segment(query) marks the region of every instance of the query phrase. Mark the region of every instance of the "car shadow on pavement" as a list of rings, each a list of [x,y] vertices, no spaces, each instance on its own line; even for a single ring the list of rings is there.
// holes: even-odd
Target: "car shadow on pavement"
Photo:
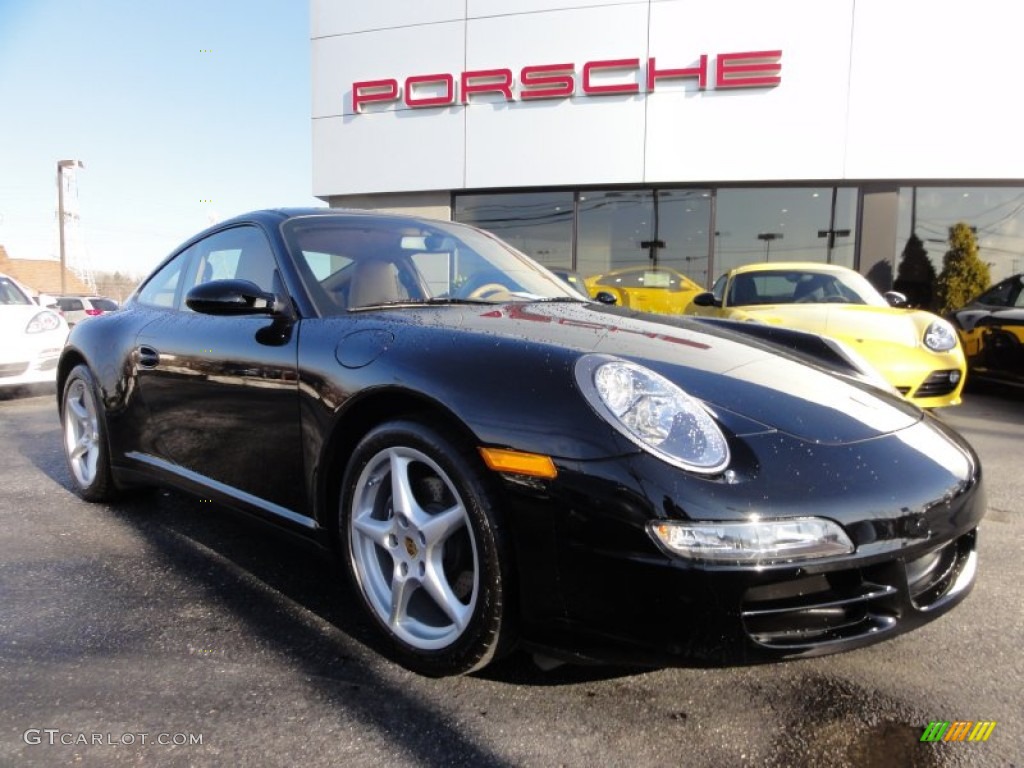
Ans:
[[[422,678],[386,660],[375,627],[365,618],[337,559],[329,551],[224,507],[171,491],[157,490],[138,494],[107,508],[122,523],[134,528],[165,561],[159,567],[173,567],[204,602],[228,611],[250,637],[274,649],[289,666],[298,666],[309,684],[319,687],[324,695],[413,758],[432,764],[447,763],[450,755],[458,754],[465,765],[500,766],[512,764],[453,723],[450,714],[430,703],[445,700],[455,688],[471,696],[488,696],[488,686],[555,686],[579,684],[638,674],[646,670],[618,667],[565,665],[545,673],[525,653],[517,652],[470,677],[459,680]]]
[[[471,765],[503,766],[512,764],[456,728],[447,714],[429,705],[447,681],[421,678],[375,655],[375,631],[364,618],[334,559],[320,548],[215,504],[168,491],[152,491],[107,507],[114,517],[135,529],[165,561],[160,567],[171,567],[196,590],[197,599],[231,615],[250,639],[273,650],[289,667],[298,667],[307,685],[316,686],[330,700],[407,754],[410,761],[432,763],[439,750],[460,755]]]
[[[172,490],[143,491],[111,507],[114,514],[146,534],[149,539],[167,548],[167,555],[173,562],[185,564],[189,557],[199,556],[185,551],[197,548],[213,559],[226,560],[272,592],[330,623],[351,639],[370,649],[369,654],[385,654],[376,630],[365,616],[336,555],[305,539],[220,505],[202,502]],[[540,669],[527,652],[517,651],[471,676],[476,678],[514,685],[541,686],[569,685],[630,676],[650,671],[642,667],[564,664],[551,669]],[[235,606],[253,615],[247,618],[269,636],[280,638],[285,630],[280,624],[280,618],[259,616],[248,599]],[[316,673],[326,675],[329,669],[319,669]]]
[[[54,398],[54,404],[56,401],[56,383],[42,383],[40,384],[22,385],[11,387],[4,387],[0,388],[0,402],[25,399],[43,396],[50,396]]]

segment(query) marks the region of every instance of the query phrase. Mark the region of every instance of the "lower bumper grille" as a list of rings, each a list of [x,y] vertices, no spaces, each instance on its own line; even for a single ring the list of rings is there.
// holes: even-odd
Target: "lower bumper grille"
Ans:
[[[742,618],[746,633],[759,645],[781,649],[795,649],[844,641],[856,636],[879,633],[895,627],[898,613],[894,610],[898,590],[890,585],[862,582],[848,587],[828,585],[826,589],[788,600],[745,603]]]
[[[906,563],[898,561],[867,568],[833,572],[752,588],[745,594],[740,613],[744,630],[752,641],[765,648],[795,652],[844,643],[894,630],[906,620],[913,624],[913,614],[924,614],[949,603],[973,583],[975,559],[975,535],[973,531],[956,540]]]
[[[944,396],[954,391],[962,378],[959,370],[942,370],[932,372],[924,382],[915,391],[914,396],[919,398]]]

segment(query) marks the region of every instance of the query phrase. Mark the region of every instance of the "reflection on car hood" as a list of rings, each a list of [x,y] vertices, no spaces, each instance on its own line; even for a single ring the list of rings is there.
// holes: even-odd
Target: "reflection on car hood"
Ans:
[[[775,305],[736,308],[747,317],[766,323],[783,325],[837,338],[855,340],[859,342],[876,341],[912,347],[917,346],[920,340],[912,311],[864,305],[834,304],[803,304],[799,305]]]
[[[639,361],[666,376],[716,409],[723,409],[794,436],[815,443],[840,444],[869,439],[908,427],[922,419],[920,411],[900,398],[875,389],[869,385],[837,378],[819,369],[777,354],[765,345],[720,329],[713,329],[688,319],[662,318],[594,304],[511,304],[473,312],[465,307],[439,311],[433,318],[418,318],[424,324],[572,349],[582,353],[592,352]]]

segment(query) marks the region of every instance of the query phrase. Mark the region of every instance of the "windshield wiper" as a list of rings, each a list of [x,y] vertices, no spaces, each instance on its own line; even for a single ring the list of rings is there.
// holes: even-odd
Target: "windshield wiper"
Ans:
[[[475,305],[493,305],[495,302],[479,299],[452,297],[433,297],[416,302],[417,304],[438,305],[456,304]]]
[[[592,300],[586,299],[582,297],[577,298],[577,297],[564,296],[562,297],[546,297],[533,300],[538,303],[591,303]]]
[[[375,303],[349,308],[349,311],[361,311],[384,308],[418,307],[436,305],[491,305],[495,303],[482,300],[451,297],[433,297],[426,299],[405,299]]]

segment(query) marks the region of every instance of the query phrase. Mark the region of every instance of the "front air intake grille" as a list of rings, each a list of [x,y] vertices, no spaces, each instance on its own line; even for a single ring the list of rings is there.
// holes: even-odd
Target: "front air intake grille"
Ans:
[[[783,580],[748,589],[741,600],[740,613],[745,632],[752,641],[765,648],[793,652],[801,652],[828,645],[842,643],[892,630],[913,611],[927,612],[946,605],[971,586],[976,565],[976,535],[971,531],[948,543],[906,562],[896,559],[881,564]]]
[[[779,649],[796,649],[848,640],[859,636],[883,632],[896,626],[898,611],[895,606],[898,591],[894,586],[863,580],[859,571],[846,571],[833,574],[811,577],[787,584],[756,588],[748,591],[741,610],[745,630],[751,639],[762,646]],[[792,597],[781,597],[782,592],[792,592]]]
[[[956,370],[943,370],[932,372],[928,377],[918,388],[913,396],[920,398],[944,396],[954,391],[960,380],[960,372]]]
[[[921,609],[927,608],[949,591],[967,561],[967,556],[973,545],[973,538],[963,537],[906,564],[907,580],[911,598],[915,607]]]

